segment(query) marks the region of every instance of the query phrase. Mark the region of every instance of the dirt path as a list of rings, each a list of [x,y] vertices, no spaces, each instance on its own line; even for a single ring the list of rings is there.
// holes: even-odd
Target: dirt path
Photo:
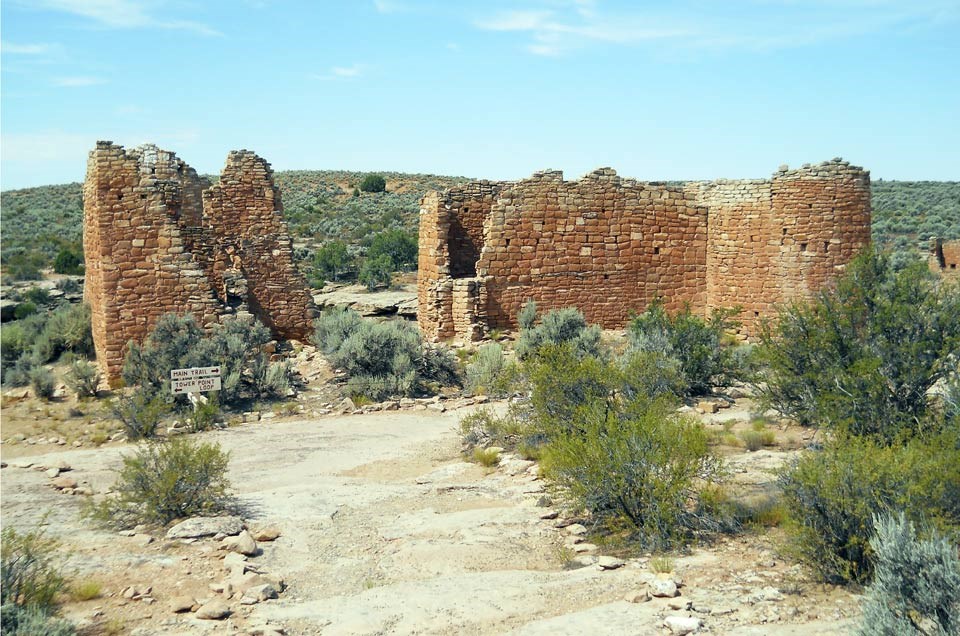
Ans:
[[[63,538],[81,575],[99,577],[113,596],[66,606],[68,616],[95,628],[112,619],[134,634],[251,633],[262,625],[282,626],[288,634],[662,634],[668,615],[701,618],[705,634],[830,634],[848,631],[857,600],[845,592],[796,583],[797,569],[772,556],[770,543],[757,536],[726,539],[676,560],[675,572],[682,580],[681,597],[629,604],[623,597],[645,589],[652,575],[646,558],[629,559],[624,567],[605,571],[596,566],[566,569],[574,550],[565,532],[543,517],[544,484],[517,461],[493,473],[461,460],[455,426],[465,411],[443,413],[412,411],[250,424],[203,435],[231,452],[230,478],[249,513],[250,526],[275,525],[283,532],[277,541],[260,544],[265,553],[252,560],[269,572],[282,574],[289,588],[276,600],[238,608],[229,620],[217,623],[169,611],[170,600],[179,594],[212,597],[208,584],[223,578],[215,541],[201,541],[190,546],[161,538],[145,546],[142,537],[117,537],[78,521],[79,499],[54,492],[42,472],[10,466],[2,471],[3,522],[25,527],[49,510],[49,532]],[[72,451],[30,458],[38,464],[63,458],[73,466],[72,475],[100,492],[109,485],[120,457],[119,449]],[[155,604],[123,600],[116,593],[126,585],[152,584]]]

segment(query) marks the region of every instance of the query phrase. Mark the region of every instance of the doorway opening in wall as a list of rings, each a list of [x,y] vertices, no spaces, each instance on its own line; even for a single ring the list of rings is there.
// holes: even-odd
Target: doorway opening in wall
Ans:
[[[469,218],[465,214],[470,208],[463,208],[464,216],[456,215],[451,220],[447,244],[450,263],[450,275],[454,278],[471,278],[476,277],[476,266],[479,259],[482,246],[482,228],[471,228],[465,225],[464,219]]]

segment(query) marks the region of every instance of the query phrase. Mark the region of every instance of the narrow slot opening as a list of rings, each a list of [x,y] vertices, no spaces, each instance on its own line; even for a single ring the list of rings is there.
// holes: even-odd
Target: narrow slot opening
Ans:
[[[807,250],[808,244],[806,243],[801,243],[800,246],[800,251],[802,252],[806,252]]]

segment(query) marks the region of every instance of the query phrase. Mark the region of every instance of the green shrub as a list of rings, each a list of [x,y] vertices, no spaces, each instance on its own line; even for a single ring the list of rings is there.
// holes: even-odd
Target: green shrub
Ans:
[[[533,430],[530,425],[528,414],[516,404],[512,404],[504,415],[498,416],[491,409],[482,408],[462,418],[459,426],[464,445],[467,450],[494,445],[509,449],[515,449],[524,444]]]
[[[871,438],[843,437],[831,442],[823,451],[809,451],[791,468],[782,473],[780,479],[787,511],[788,547],[795,557],[808,565],[826,581],[836,583],[869,581],[872,571],[870,539],[873,533],[872,515],[881,510],[906,510],[911,520],[924,521],[943,531],[955,532],[960,524],[960,430],[953,429],[927,439],[916,438],[906,443],[888,445]]]
[[[210,430],[221,417],[220,405],[215,396],[203,402],[199,402],[189,414],[186,419],[189,426],[190,431],[195,433]]]
[[[620,377],[612,366],[592,356],[579,356],[571,344],[543,346],[537,358],[525,364],[532,388],[531,401],[538,429],[547,440],[560,432],[567,432],[576,424],[578,411],[597,402],[607,403],[617,387]]]
[[[138,386],[149,396],[170,394],[170,370],[179,368],[220,366],[222,388],[218,396],[221,405],[236,405],[246,399],[258,399],[272,396],[276,389],[287,390],[280,381],[281,371],[270,372],[269,358],[263,347],[272,339],[269,330],[253,317],[228,317],[214,327],[209,335],[205,335],[191,315],[167,314],[161,317],[154,329],[142,345],[130,343],[122,371],[122,377],[127,386]]]
[[[42,287],[31,287],[24,294],[24,298],[29,302],[35,305],[40,306],[49,304],[51,301],[51,297],[49,291]]]
[[[955,545],[945,538],[935,535],[927,539],[919,538],[912,524],[902,512],[895,516],[886,514],[874,517],[876,532],[870,543],[874,556],[875,577],[867,590],[859,632],[860,636],[872,636],[878,634],[904,635],[939,634],[960,634],[960,558]]]
[[[57,595],[64,589],[66,582],[59,568],[55,565],[54,555],[60,543],[55,540],[45,537],[42,529],[38,528],[22,534],[8,524],[2,531],[0,545],[2,567],[0,567],[0,591],[3,606],[11,605],[38,610],[43,613],[50,613],[54,608]]]
[[[84,264],[83,254],[80,250],[69,247],[63,247],[56,255],[53,266],[55,272],[61,274],[75,275],[82,274],[84,270],[83,264]]]
[[[479,348],[471,358],[465,369],[465,386],[471,393],[479,395],[483,394],[495,397],[503,397],[513,392],[519,371],[516,364],[508,362],[505,357],[502,346],[497,343],[490,343]]]
[[[471,456],[472,461],[485,467],[490,468],[497,466],[500,462],[500,454],[497,450],[488,448],[484,449],[479,448],[475,448]]]
[[[326,280],[338,281],[344,278],[345,274],[354,267],[353,258],[348,251],[347,244],[342,241],[329,241],[316,251],[313,260],[314,267],[318,274]]]
[[[537,303],[533,300],[528,300],[521,309],[518,315],[518,324],[522,330],[529,330],[534,328],[537,316]]]
[[[957,287],[933,279],[923,264],[914,264],[894,272],[886,257],[869,250],[857,257],[834,289],[822,292],[813,304],[790,306],[781,313],[778,323],[761,334],[760,356],[767,366],[758,391],[763,404],[806,425],[821,425],[855,434],[875,436],[889,443],[901,437],[908,437],[932,426],[930,388],[957,368],[960,357],[960,294]]]
[[[680,364],[675,358],[652,352],[637,352],[627,352],[619,361],[623,377],[623,391],[626,398],[631,400],[646,399],[673,399],[685,394],[687,385],[682,374]]]
[[[23,302],[17,305],[14,310],[14,316],[16,320],[21,320],[35,314],[38,312],[38,308],[35,303],[27,301],[28,302]]]
[[[91,315],[89,306],[82,304],[63,306],[50,313],[45,322],[42,331],[33,342],[32,349],[37,358],[43,363],[55,361],[63,354],[69,352],[84,356],[93,356],[94,350],[91,323]]]
[[[352,310],[325,311],[315,323],[315,332],[312,339],[335,367],[344,371],[349,377],[347,388],[350,394],[378,400],[394,395],[415,395],[429,392],[432,385],[446,386],[460,383],[455,358],[448,350],[423,343],[419,330],[407,323],[395,322],[380,323],[362,319]]]
[[[367,174],[361,181],[358,188],[363,192],[384,192],[386,189],[386,180],[382,175],[376,174]]]
[[[172,405],[166,396],[158,393],[150,394],[144,391],[136,391],[130,396],[120,396],[111,403],[111,409],[115,417],[120,420],[129,440],[135,440],[152,438],[156,436],[157,428],[162,419],[172,410]]]
[[[761,431],[752,430],[748,431],[741,431],[740,438],[744,443],[747,450],[753,452],[761,449],[766,446],[771,446],[775,444],[775,436],[773,432],[768,430]]]
[[[34,608],[27,608],[11,604],[0,607],[0,630],[4,634],[10,636],[72,636],[76,633],[75,629],[68,621],[52,616],[45,612]]]
[[[53,373],[44,367],[39,365],[32,368],[29,374],[30,383],[36,397],[46,400],[51,400],[54,396],[56,388],[56,379]]]
[[[359,313],[353,310],[342,307],[326,308],[314,323],[314,331],[310,341],[325,355],[329,355],[337,351],[343,342],[354,332],[359,329],[363,321]]]
[[[522,360],[538,354],[542,347],[549,345],[569,345],[572,351],[581,356],[601,356],[600,345],[601,331],[598,325],[588,326],[582,313],[574,308],[566,308],[547,312],[536,326],[522,328],[516,347],[517,356]],[[535,321],[536,304],[528,303],[521,312],[524,316],[518,321],[522,324],[531,324],[531,310]]]
[[[171,369],[186,368],[185,360],[198,346],[203,337],[203,332],[190,313],[181,317],[172,313],[162,315],[142,346],[132,342],[129,344],[121,375],[126,386],[139,386],[142,392],[149,393],[151,397],[157,393],[169,393],[169,374]]]
[[[393,281],[391,275],[394,270],[393,262],[389,256],[385,255],[381,255],[374,258],[369,258],[365,259],[360,269],[358,277],[359,282],[367,287],[370,292],[381,287],[389,287]]]
[[[711,393],[714,386],[726,386],[742,378],[744,374],[733,348],[724,343],[725,333],[737,325],[732,319],[739,310],[715,310],[707,321],[695,315],[688,306],[674,315],[669,315],[660,299],[651,303],[645,312],[633,318],[628,326],[627,333],[631,351],[657,354],[678,361],[680,374],[686,384],[685,393],[689,395],[703,395]]]
[[[74,391],[78,398],[92,397],[96,397],[98,388],[101,378],[100,372],[97,366],[81,359],[77,359],[72,362],[68,372],[65,377],[66,384]]]
[[[28,353],[23,355],[15,361],[12,365],[8,366],[5,363],[3,369],[4,373],[3,380],[5,385],[16,387],[27,386],[31,381],[31,376],[38,363],[32,355]]]
[[[417,237],[412,232],[408,232],[398,229],[390,229],[375,235],[372,239],[366,254],[368,260],[374,260],[386,255],[391,261],[391,271],[402,271],[415,268],[418,254]]]
[[[677,547],[706,529],[704,522],[689,505],[697,500],[701,485],[719,480],[721,462],[710,453],[704,431],[697,422],[682,418],[663,406],[648,405],[642,409],[619,413],[599,403],[579,412],[573,430],[556,436],[544,449],[542,463],[545,474],[566,488],[576,506],[589,510],[596,519],[614,525],[625,521],[635,530],[636,538],[644,548],[657,550]]]
[[[113,487],[114,495],[97,503],[90,504],[84,513],[98,522],[115,527],[131,527],[139,523],[164,524],[176,519],[199,515],[211,515],[227,511],[235,504],[228,492],[230,486],[226,476],[229,457],[217,444],[192,442],[188,437],[175,437],[166,442],[150,442],[143,445],[132,455],[125,457],[116,482]]]

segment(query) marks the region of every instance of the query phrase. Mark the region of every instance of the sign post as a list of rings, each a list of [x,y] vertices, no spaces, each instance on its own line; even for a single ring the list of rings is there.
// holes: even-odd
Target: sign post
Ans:
[[[211,367],[199,367],[171,370],[171,389],[174,394],[186,394],[196,411],[200,403],[206,403],[208,398],[194,394],[205,391],[216,391],[221,390],[221,369],[218,365]]]

